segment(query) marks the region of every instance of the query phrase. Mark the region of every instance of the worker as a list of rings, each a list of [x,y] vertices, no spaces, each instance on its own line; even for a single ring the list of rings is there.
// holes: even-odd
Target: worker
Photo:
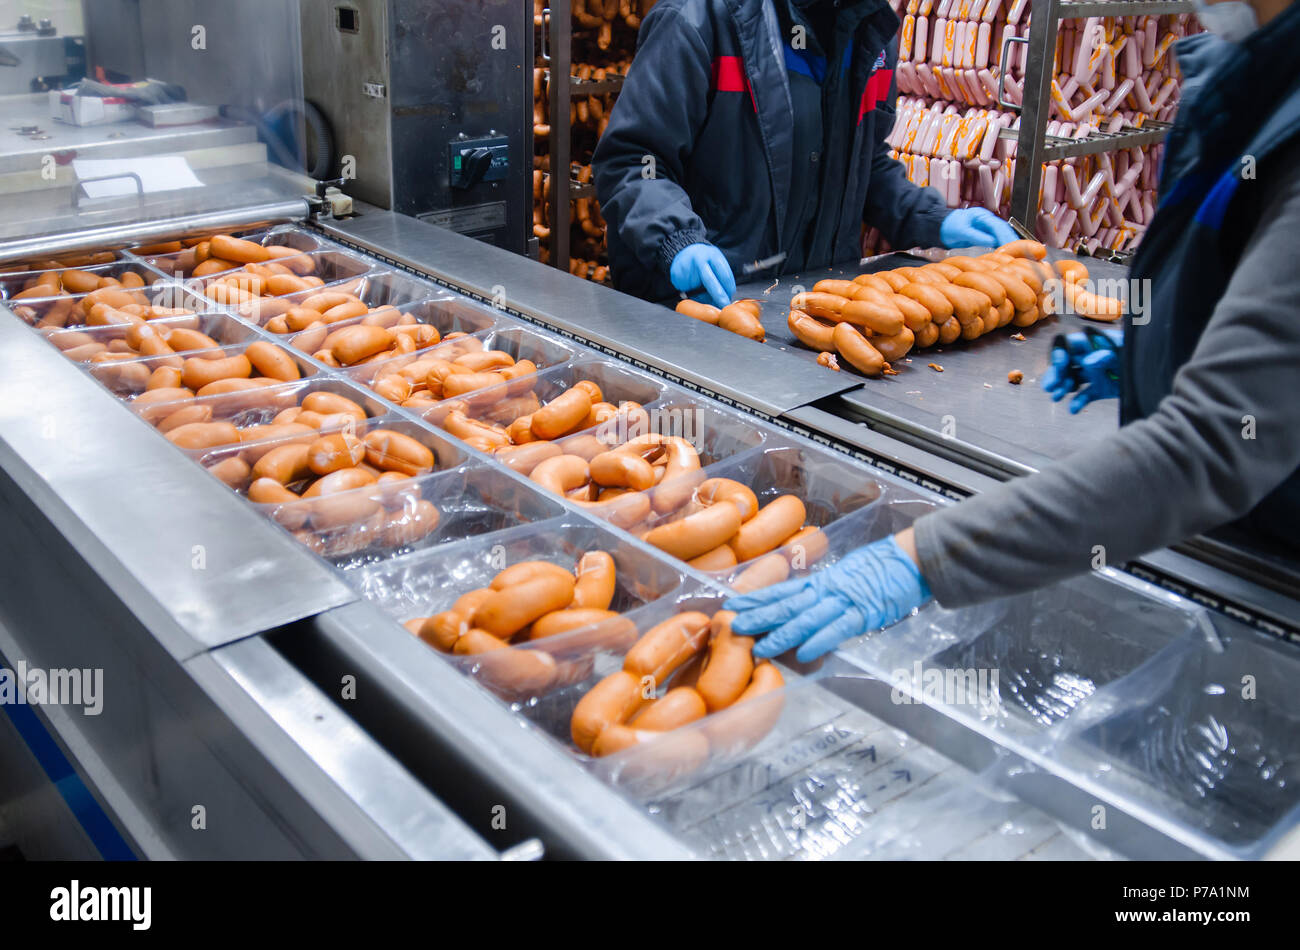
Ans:
[[[720,307],[732,301],[738,273],[753,279],[860,260],[862,225],[877,226],[894,247],[1000,245],[1017,237],[1008,224],[984,208],[950,210],[935,190],[913,185],[884,142],[894,122],[896,90],[893,80],[899,19],[885,0],[659,0],[640,26],[637,53],[593,158],[594,179],[607,230],[611,275],[617,289],[654,301],[691,293]],[[746,271],[756,261],[768,265]]]
[[[1157,209],[1132,263],[1130,278],[1147,282],[1145,319],[1128,321],[1120,345],[1062,346],[1043,382],[1056,399],[1077,388],[1076,400],[1120,396],[1120,431],[1039,471],[923,516],[903,532],[855,550],[818,572],[727,601],[737,633],[768,633],[754,648],[757,656],[774,656],[796,646],[799,660],[816,658],[848,639],[896,622],[932,598],[950,609],[1037,588],[1106,564],[1115,565],[1220,526],[1249,546],[1294,559],[1300,556],[1300,426],[1291,403],[1300,386],[1300,150],[1300,1],[1205,2],[1200,21],[1210,32],[1181,39],[1174,47],[1184,77],[1182,106],[1165,145]]]

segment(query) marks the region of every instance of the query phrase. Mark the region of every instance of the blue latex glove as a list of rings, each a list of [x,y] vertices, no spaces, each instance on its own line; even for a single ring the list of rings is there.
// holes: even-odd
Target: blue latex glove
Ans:
[[[736,290],[735,278],[725,257],[719,249],[705,241],[686,246],[674,256],[670,266],[670,281],[675,288],[684,293],[692,293],[703,287],[709,301],[719,308],[725,307],[731,302]]]
[[[1016,240],[1020,237],[1007,222],[983,208],[967,208],[951,211],[941,223],[940,238],[945,247],[952,248],[972,246],[984,246],[997,247]]]
[[[897,622],[931,597],[930,590],[915,564],[891,537],[854,550],[833,565],[812,574],[725,601],[724,608],[738,613],[731,626],[735,633],[750,636],[772,631],[754,646],[755,657],[774,657],[801,643],[795,657],[805,663],[827,653],[846,640]]]
[[[1122,344],[1122,330],[1104,330],[1088,327],[1081,331],[1057,336],[1053,341],[1050,365],[1042,380],[1042,387],[1056,403],[1072,392],[1077,392],[1069,407],[1070,414],[1076,414],[1093,400],[1118,397],[1120,393],[1119,354]]]

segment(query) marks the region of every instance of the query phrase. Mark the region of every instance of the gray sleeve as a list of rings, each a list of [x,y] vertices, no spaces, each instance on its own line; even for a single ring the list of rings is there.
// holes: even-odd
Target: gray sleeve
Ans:
[[[1250,241],[1190,360],[1176,374],[1172,391],[1150,417],[1124,427],[1113,436],[1050,467],[919,519],[914,527],[922,572],[940,604],[958,606],[1039,587],[1092,568],[1096,546],[1102,546],[1106,563],[1117,564],[1242,517],[1300,466],[1300,430],[1292,401],[1300,381],[1300,176],[1285,175]],[[1252,439],[1244,417],[1255,420]]]

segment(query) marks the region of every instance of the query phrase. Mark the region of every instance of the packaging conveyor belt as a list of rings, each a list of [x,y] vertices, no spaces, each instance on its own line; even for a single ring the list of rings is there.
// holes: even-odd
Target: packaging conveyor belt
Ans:
[[[149,699],[110,706],[88,729],[104,756],[98,786],[141,854],[218,854],[216,840],[189,835],[184,823],[200,780],[256,820],[219,847],[265,854],[507,854],[533,837],[557,857],[1252,857],[1266,852],[1299,815],[1295,700],[1282,686],[1299,660],[1292,647],[1113,569],[984,608],[948,612],[932,605],[900,625],[851,645],[817,671],[784,667],[786,687],[602,759],[580,753],[568,736],[576,701],[623,661],[624,646],[566,634],[505,648],[513,659],[544,652],[580,675],[524,686],[483,657],[438,653],[401,624],[437,612],[508,564],[531,558],[568,566],[585,550],[608,551],[619,568],[614,607],[642,631],[684,609],[716,610],[746,565],[709,572],[667,556],[606,512],[554,495],[446,429],[445,410],[390,402],[361,367],[331,367],[265,326],[270,309],[216,303],[202,284],[178,287],[170,264],[122,251],[118,261],[150,277],[146,294],[194,310],[227,356],[258,342],[286,348],[303,379],[263,387],[270,408],[297,407],[309,392],[346,396],[364,411],[358,432],[399,431],[434,453],[437,469],[409,483],[441,516],[435,528],[414,536],[295,521],[293,505],[256,505],[202,470],[230,457],[223,448],[181,450],[152,430],[163,417],[130,406],[160,358],[78,365],[56,349],[58,328],[32,332],[56,304],[39,298],[5,302],[0,338],[15,368],[0,384],[5,497],[23,525],[4,554],[5,653],[59,667],[98,660]],[[296,223],[247,236],[304,252],[327,283],[435,327],[539,364],[523,382],[544,404],[589,379],[613,402],[628,398],[689,424],[705,473],[749,484],[762,502],[795,493],[827,540],[827,559],[901,528],[945,494],[765,420],[833,399],[856,382],[775,347],[765,351],[694,322],[649,324],[656,308],[396,216],[373,213],[327,226]],[[977,673],[978,702],[927,689],[927,669]],[[198,401],[240,429],[272,418],[218,394]],[[60,556],[62,581],[87,592],[85,603],[59,602],[42,578]],[[1226,685],[1253,669],[1268,702],[1247,705]],[[88,652],[82,634],[104,602],[106,635]],[[684,370],[704,352],[712,369],[708,382]],[[198,743],[176,723],[205,723]],[[474,392],[463,398],[471,414],[487,404]],[[223,779],[193,763],[220,762]]]

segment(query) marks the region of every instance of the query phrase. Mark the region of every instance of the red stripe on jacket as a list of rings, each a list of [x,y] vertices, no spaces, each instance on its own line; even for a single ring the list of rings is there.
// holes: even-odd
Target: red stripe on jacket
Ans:
[[[860,123],[866,112],[874,110],[878,104],[885,101],[888,95],[892,80],[893,71],[888,69],[879,69],[871,74],[864,88],[859,111],[858,122]]]
[[[712,62],[712,84],[716,92],[748,92],[756,112],[756,104],[751,86],[745,74],[741,57],[735,56],[719,56]]]

